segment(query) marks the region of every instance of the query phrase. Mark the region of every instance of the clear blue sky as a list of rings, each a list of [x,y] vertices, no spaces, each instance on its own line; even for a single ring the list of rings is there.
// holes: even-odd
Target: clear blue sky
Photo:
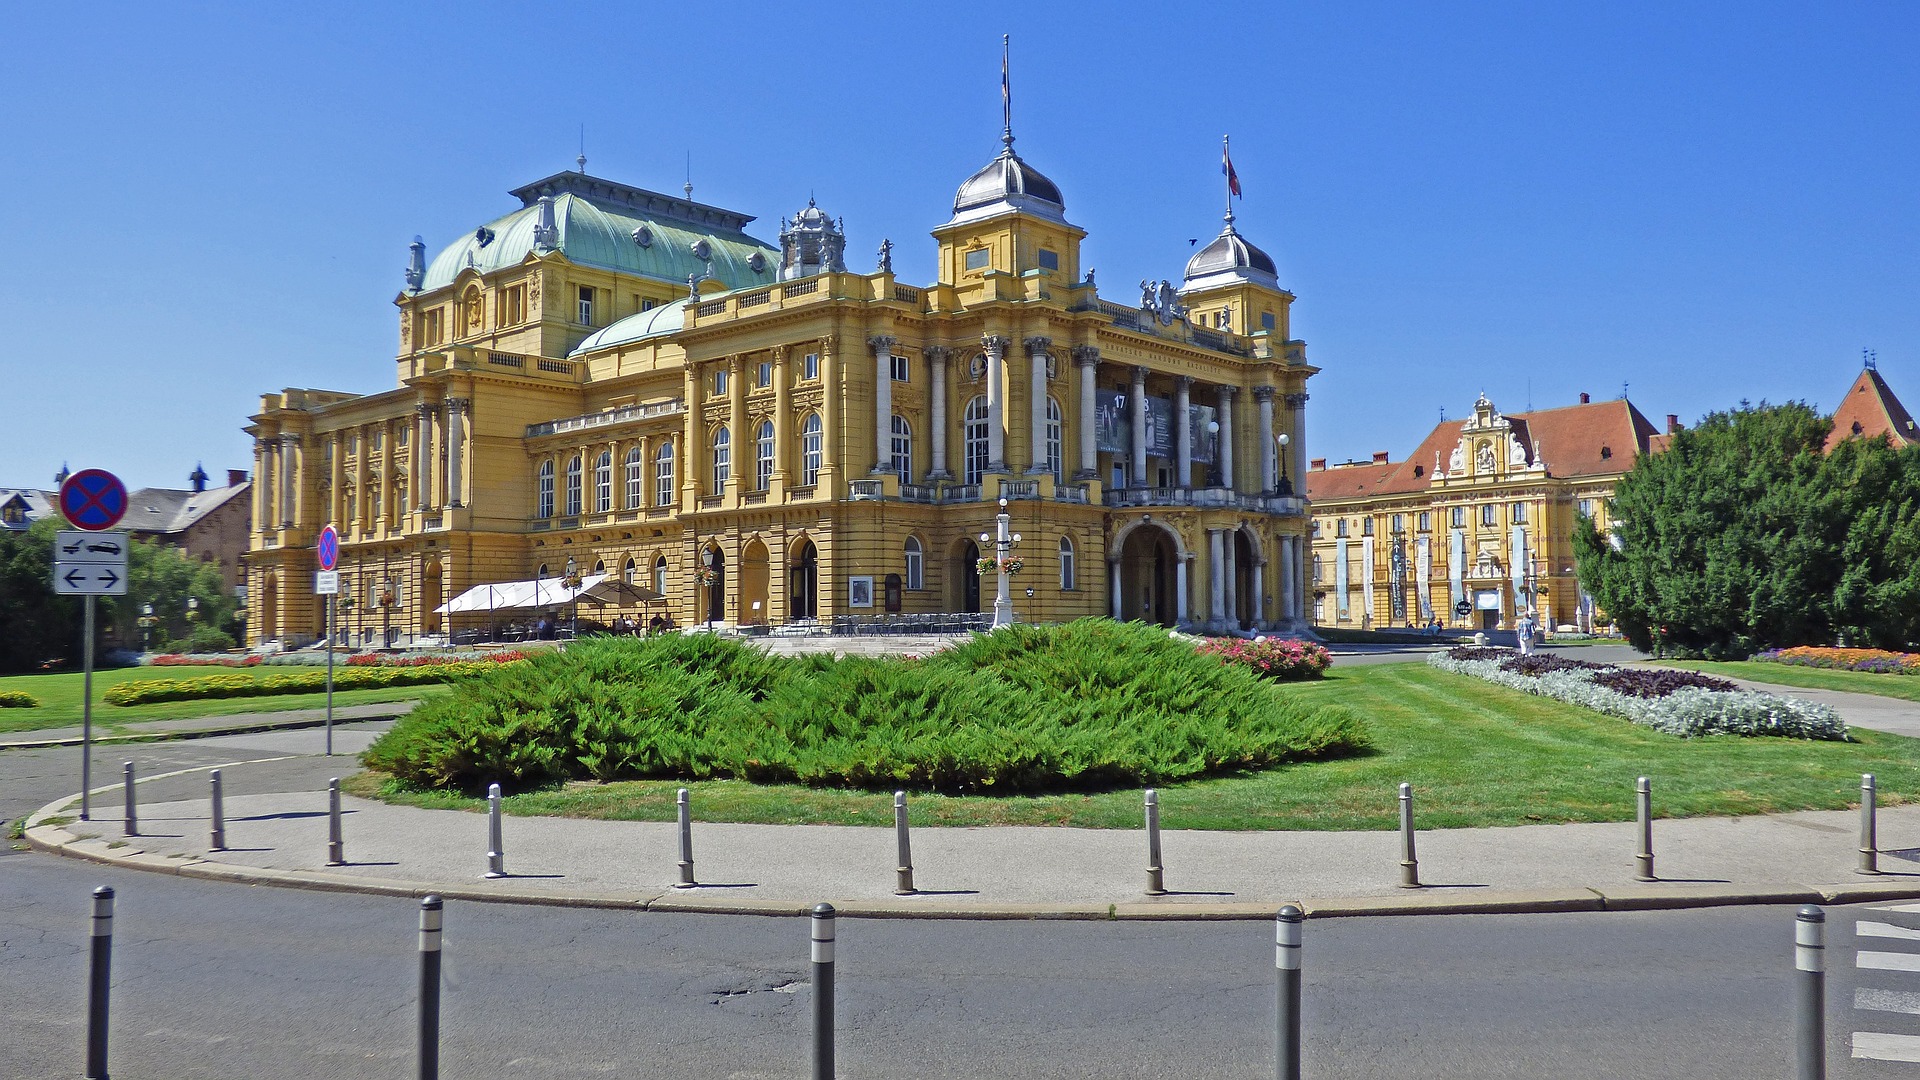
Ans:
[[[197,460],[215,474],[252,463],[242,426],[261,392],[294,385],[372,392],[393,386],[394,309],[409,238],[423,233],[431,251],[515,205],[505,190],[572,165],[582,124],[592,174],[676,192],[691,154],[695,198],[756,214],[763,239],[810,195],[847,221],[854,269],[888,236],[903,280],[929,281],[935,268],[928,230],[948,217],[954,187],[997,151],[999,34],[1014,34],[1015,127],[1022,154],[1059,183],[1109,297],[1131,302],[1142,277],[1178,279],[1190,244],[1218,231],[1220,135],[1233,133],[1243,232],[1275,255],[1313,362],[1310,453],[1339,460],[1384,448],[1404,456],[1445,409],[1459,417],[1481,390],[1512,411],[1629,391],[1644,413],[1692,418],[1746,398],[1834,403],[1872,346],[1895,389],[1920,408],[1919,4],[1889,0],[1820,3],[1392,4],[1331,0],[1210,9],[1203,5],[687,5],[26,5],[9,10],[0,80],[0,176],[9,206],[0,287],[6,414],[0,437],[0,485],[47,485],[61,462],[114,469],[135,485],[181,486]]]

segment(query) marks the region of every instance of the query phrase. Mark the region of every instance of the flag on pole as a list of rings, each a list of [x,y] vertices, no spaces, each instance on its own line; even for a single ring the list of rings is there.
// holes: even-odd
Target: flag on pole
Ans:
[[[1002,95],[1003,99],[1003,125],[1006,131],[1010,134],[1010,85],[1009,62],[1010,35],[1003,35]]]
[[[1230,196],[1235,197],[1242,197],[1242,189],[1231,161],[1227,140],[1223,136],[1223,165],[1222,170],[1227,179],[1227,184]]]

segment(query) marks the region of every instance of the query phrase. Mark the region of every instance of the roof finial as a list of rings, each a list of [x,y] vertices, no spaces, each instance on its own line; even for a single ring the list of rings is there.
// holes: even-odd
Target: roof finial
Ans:
[[[689,149],[686,158],[686,180],[683,186],[683,190],[686,196],[690,201],[693,190],[693,186],[691,182],[691,154]]]
[[[1014,140],[1011,128],[1010,63],[1010,34],[1003,34],[1002,96],[1003,100],[1003,144],[1010,153]]]
[[[584,124],[581,124],[579,133],[580,143],[580,150],[576,160],[579,173],[585,174],[587,157],[584,152]]]
[[[1877,351],[1869,348],[1863,348],[1862,352],[1864,368],[1869,371],[1877,371]]]

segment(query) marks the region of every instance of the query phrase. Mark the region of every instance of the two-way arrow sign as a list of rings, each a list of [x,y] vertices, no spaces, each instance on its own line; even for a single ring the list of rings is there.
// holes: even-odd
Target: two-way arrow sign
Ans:
[[[127,592],[124,566],[109,564],[87,564],[55,563],[55,594],[64,595],[123,595]]]

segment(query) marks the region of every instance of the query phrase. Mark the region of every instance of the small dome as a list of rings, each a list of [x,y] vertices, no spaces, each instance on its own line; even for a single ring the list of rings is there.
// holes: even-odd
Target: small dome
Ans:
[[[954,212],[956,219],[978,217],[1004,209],[1027,210],[1055,220],[1064,220],[1064,200],[1057,185],[1023,160],[1012,149],[1011,135],[1003,137],[1006,145],[1001,154],[966,180],[955,195]]]
[[[1190,288],[1202,285],[1213,285],[1225,280],[1247,280],[1271,287],[1278,288],[1276,265],[1271,257],[1239,235],[1229,219],[1221,234],[1191,257],[1185,269],[1185,287]]]

